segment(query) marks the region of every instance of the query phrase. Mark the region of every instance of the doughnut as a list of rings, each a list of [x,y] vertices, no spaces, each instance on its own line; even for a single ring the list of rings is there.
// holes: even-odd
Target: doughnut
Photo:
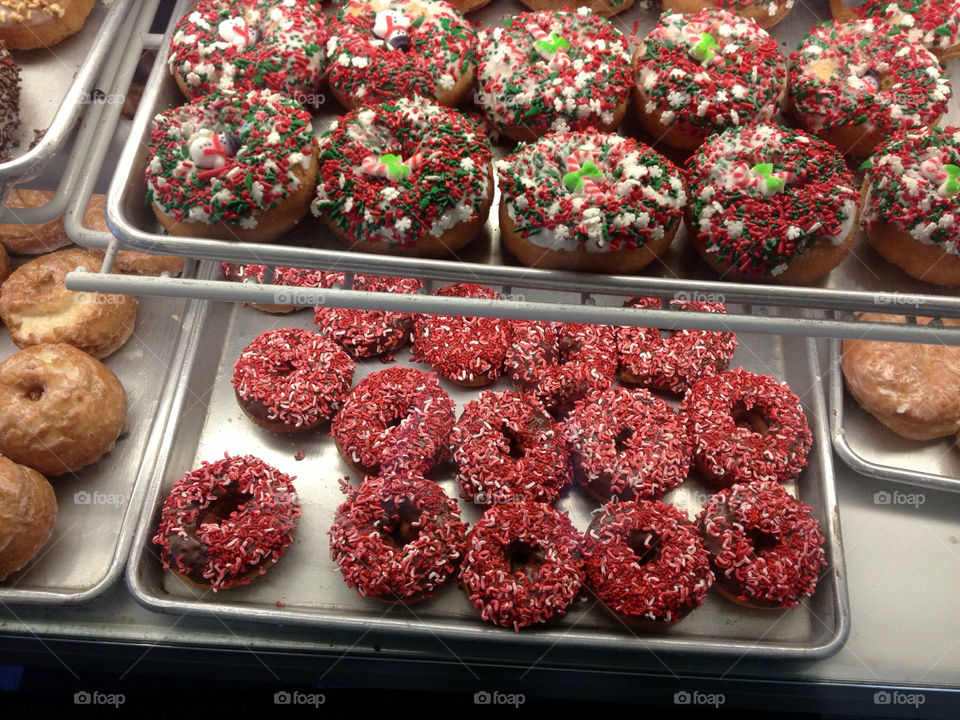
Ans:
[[[794,6],[796,0],[664,0],[662,3],[664,10],[668,10],[672,13],[681,13],[685,15],[692,15],[704,10],[715,9],[722,9],[754,22],[764,29],[771,28],[782,20]]]
[[[389,601],[415,602],[430,596],[454,574],[463,554],[467,525],[460,520],[460,511],[455,500],[447,496],[438,484],[417,475],[405,476],[402,481],[391,475],[383,477],[367,477],[358,489],[342,485],[349,498],[338,507],[336,517],[329,532],[331,556],[338,566],[345,582],[362,596],[373,596]]]
[[[85,22],[94,5],[94,0],[0,0],[0,40],[9,48],[20,50],[28,50],[43,47],[49,47],[78,32]]]
[[[167,64],[182,93],[191,100],[217,90],[266,88],[287,95],[305,104],[306,96],[316,94],[324,77],[326,61],[324,48],[328,34],[326,20],[314,0],[202,0],[176,23],[171,37]]]
[[[248,584],[276,563],[292,541],[301,512],[300,502],[291,477],[251,455],[235,456],[225,455],[224,459],[212,463],[203,461],[200,468],[190,471],[177,481],[162,506],[160,522],[152,542],[159,546],[164,569],[171,570],[186,583],[218,591]]]
[[[615,379],[617,368],[617,354],[614,330],[609,326],[584,324],[530,321],[514,321],[513,343],[508,350],[504,362],[507,373],[520,388],[534,392],[548,411],[556,417],[565,413],[580,399],[610,387]]]
[[[578,402],[558,429],[560,436],[570,449],[576,476],[588,494],[603,503],[612,500],[656,500],[683,483],[689,473],[691,456],[691,445],[683,418],[668,404],[645,389],[614,387]]]
[[[860,204],[860,192],[841,155],[831,145],[801,131],[768,124],[753,124],[729,129],[710,138],[687,163],[690,199],[685,218],[692,245],[704,261],[725,279],[796,284],[810,283],[824,277],[848,255],[855,237]]]
[[[278,265],[273,272],[273,284],[300,287],[308,289],[324,289],[344,284],[344,273],[284,267]],[[263,283],[266,269],[264,265],[221,263],[226,279],[231,281]],[[283,314],[302,309],[302,306],[285,303],[251,303],[251,307],[262,312],[273,314]],[[278,290],[278,296],[287,294]]]
[[[960,428],[960,347],[942,344],[920,344],[846,339],[843,343],[841,366],[847,388],[856,401],[868,412],[898,435],[914,440],[928,440],[955,434]],[[864,322],[906,323],[905,316],[875,313],[860,313],[857,319]],[[942,324],[949,327],[960,326],[960,320],[944,318]],[[920,325],[930,324],[932,318],[916,318]]]
[[[430,257],[447,257],[473,240],[481,231],[493,199],[491,152],[485,131],[457,111],[439,107],[421,98],[367,107],[340,117],[320,140],[320,176],[312,210],[350,250]]]
[[[737,346],[737,337],[733,332],[680,329],[669,331],[665,338],[657,328],[618,327],[616,331],[621,383],[641,386],[681,396],[702,377],[726,370]],[[692,312],[726,313],[723,303],[675,299],[667,301],[666,307],[672,310]],[[662,306],[660,298],[634,297],[625,302],[625,307],[660,310]]]
[[[81,266],[92,272],[100,271],[101,261],[95,255],[80,249],[67,249],[38,257],[17,268],[0,288],[0,317],[7,326],[11,340],[20,348],[43,343],[69,343],[101,360],[121,348],[132,335],[136,318],[138,302],[135,296],[71,291],[65,287],[65,276]]]
[[[245,347],[234,366],[232,382],[237,400],[246,416],[260,427],[282,433],[310,431],[330,420],[339,409],[351,386],[355,365],[352,359],[334,342],[308,330],[282,328],[263,332]]]
[[[847,7],[843,0],[829,0],[834,19],[842,21],[858,18],[873,18],[904,32],[912,42],[919,42],[932,51],[942,61],[956,57],[960,52],[960,9],[956,0],[865,0],[854,8]]]
[[[19,465],[4,457],[0,457],[0,582],[22,568],[33,559],[50,538],[58,511],[58,505],[52,486],[41,474],[26,466]]]
[[[5,203],[6,209],[5,213],[13,222],[0,224],[0,242],[9,253],[17,255],[36,255],[50,252],[72,244],[66,233],[62,216],[43,224],[21,224],[15,221],[19,219],[16,209],[42,207],[52,200],[55,194],[53,191],[13,188],[7,196]]]
[[[692,15],[664,14],[655,28],[640,44],[634,55],[634,106],[638,122],[652,138],[682,150],[695,150],[712,133],[754,121],[768,121],[778,114],[786,94],[787,60],[775,40],[757,23],[728,10],[710,8]]]
[[[844,23],[823,23],[816,26],[790,57],[789,80],[789,112],[804,129],[818,136],[853,158],[864,158],[873,154],[881,140],[897,130],[933,126],[946,111],[951,92],[949,77],[931,52],[902,33],[890,32],[880,23],[870,19]]]
[[[816,518],[811,516],[812,508],[791,496],[782,486],[772,481],[758,481],[730,486],[713,495],[697,517],[697,524],[710,557],[718,590],[734,602],[756,608],[787,609],[797,606],[803,598],[813,594],[822,568],[827,565],[823,549],[824,537]]]
[[[277,240],[308,212],[316,182],[318,163],[310,114],[296,102],[267,90],[255,90],[247,93],[215,92],[182,106],[171,108],[156,116],[150,142],[146,172],[147,198],[162,226],[174,235],[255,242]]]
[[[17,132],[21,125],[20,111],[21,89],[21,81],[20,68],[11,56],[4,45],[0,42],[0,162],[6,162],[11,159],[12,149],[19,144]],[[2,0],[0,0],[0,12],[2,12]]]
[[[478,65],[479,104],[497,132],[517,141],[531,141],[551,131],[581,130],[591,127],[608,132],[613,131],[624,118],[633,80],[630,70],[626,38],[607,21],[583,6],[575,12],[547,11],[521,14],[504,19],[503,26],[486,31],[480,45]]]
[[[476,63],[476,35],[470,23],[451,4],[437,0],[346,0],[331,22],[327,53],[330,89],[335,98],[350,111],[362,106],[418,96],[448,107],[457,106],[472,87]]]
[[[456,420],[453,402],[441,386],[435,374],[401,366],[393,366],[364,377],[349,394],[331,424],[331,434],[344,461],[352,470],[367,475],[376,475],[386,461],[398,460],[421,473],[426,471],[446,453],[450,432]],[[391,467],[396,463],[386,462]]]
[[[503,371],[504,361],[513,336],[513,321],[499,318],[418,314],[414,319],[412,354],[414,361],[427,363],[441,376],[459,385],[470,387],[486,385],[496,380]],[[471,283],[459,283],[438,289],[433,294],[437,296],[474,298],[500,300],[500,294],[483,286]]]
[[[714,580],[709,558],[696,527],[681,510],[661,502],[640,500],[627,502],[609,502],[592,520],[585,534],[586,580],[604,606],[629,622],[676,623],[702,604]]]
[[[450,436],[453,459],[458,468],[457,479],[465,499],[480,504],[500,504],[519,500],[551,503],[558,499],[563,489],[573,481],[573,471],[569,452],[557,434],[554,422],[533,393],[483,391],[478,398],[467,403]]]
[[[520,145],[513,153],[497,163],[501,196],[499,216],[503,245],[527,267],[594,272],[630,273],[642,268],[667,251],[679,227],[686,198],[682,173],[667,159],[633,139],[591,130],[549,134],[533,143]]]
[[[584,563],[581,537],[567,515],[543,503],[525,501],[503,505],[492,505],[469,531],[459,581],[474,607],[480,611],[482,619],[503,627],[512,627],[516,630],[563,616],[579,594],[584,578]]]
[[[694,467],[704,480],[720,488],[740,482],[763,481],[787,482],[796,479],[806,466],[812,443],[812,435],[799,399],[786,385],[767,375],[760,375],[738,368],[703,378],[690,389],[681,403],[679,414],[686,419],[687,431],[693,446]]]
[[[899,267],[910,276],[929,283],[947,286],[960,285],[960,158],[960,127],[933,127],[899,133],[878,148],[877,153],[864,164],[865,174],[864,226],[869,243],[889,262]]]
[[[100,361],[71,345],[59,343],[30,346],[13,354],[0,364],[0,453],[15,462],[32,468],[46,476],[72,473],[95,462],[113,449],[118,438],[126,432],[127,398],[120,380]]]

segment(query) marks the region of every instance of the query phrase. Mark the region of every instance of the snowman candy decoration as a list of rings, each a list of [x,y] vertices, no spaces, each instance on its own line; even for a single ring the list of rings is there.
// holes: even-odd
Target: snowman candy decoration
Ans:
[[[384,10],[376,13],[373,31],[376,36],[384,40],[388,48],[407,51],[410,45],[409,29],[411,25],[411,19],[399,11],[393,10]]]
[[[202,175],[215,174],[225,166],[230,158],[234,157],[241,146],[241,142],[238,136],[231,132],[214,133],[211,129],[204,128],[199,130],[189,143],[188,148],[189,155],[191,160],[197,168],[207,172],[201,173]]]

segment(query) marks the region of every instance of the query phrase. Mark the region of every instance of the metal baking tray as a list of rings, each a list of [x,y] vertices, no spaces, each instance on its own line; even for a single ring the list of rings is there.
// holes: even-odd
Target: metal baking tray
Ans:
[[[781,658],[820,657],[835,653],[844,643],[849,627],[847,589],[824,400],[812,341],[766,335],[742,335],[734,364],[785,379],[802,399],[816,439],[807,470],[788,489],[812,506],[824,529],[829,562],[814,596],[789,613],[746,609],[712,593],[704,605],[675,627],[656,632],[634,632],[596,606],[595,597],[574,606],[565,618],[554,624],[517,633],[485,624],[454,582],[440,590],[435,597],[407,608],[361,597],[345,585],[329,555],[328,532],[342,498],[337,480],[345,476],[360,481],[343,463],[327,431],[297,436],[283,436],[258,429],[241,413],[230,380],[233,364],[244,346],[265,329],[280,327],[313,327],[310,311],[274,317],[237,304],[203,303],[184,329],[186,357],[182,376],[167,389],[173,398],[167,433],[157,459],[128,567],[127,582],[134,597],[146,607],[167,613],[214,616],[277,624],[298,624],[320,637],[325,630],[370,628],[400,637],[413,635],[511,645],[518,643],[545,648],[560,645],[598,653],[614,645],[621,650],[750,655]],[[174,482],[202,461],[219,459],[225,454],[254,454],[295,477],[303,511],[294,541],[280,562],[251,585],[217,593],[187,587],[174,574],[163,570],[152,542],[162,504]],[[576,487],[567,489],[558,504],[583,532],[597,505]],[[667,498],[693,516],[709,495],[707,488],[691,479]],[[458,496],[453,467],[438,472],[438,481],[451,496]],[[478,393],[443,382],[459,408]],[[354,382],[385,365],[375,359],[358,363]],[[477,521],[483,508],[460,500],[466,521]],[[400,352],[398,362],[409,363],[409,352]],[[506,389],[510,381],[501,379],[493,388]]]

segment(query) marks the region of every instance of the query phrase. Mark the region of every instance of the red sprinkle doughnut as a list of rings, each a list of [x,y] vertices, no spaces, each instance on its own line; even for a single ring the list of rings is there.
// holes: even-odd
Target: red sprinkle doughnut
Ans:
[[[584,578],[584,561],[582,555],[582,538],[566,515],[543,503],[524,502],[490,507],[471,529],[466,538],[466,551],[460,575],[460,583],[483,619],[504,627],[512,627],[516,630],[563,615],[579,593]]]
[[[343,285],[345,275],[341,272],[335,272],[285,267],[274,267],[273,284],[278,285],[288,285],[307,288],[330,288],[336,285]],[[265,275],[265,266],[252,264],[238,264],[223,262],[222,266],[227,280],[241,282],[254,280],[259,284],[263,283]]]
[[[164,569],[171,569],[185,581],[217,591],[246,584],[275,564],[291,541],[301,512],[300,505],[291,477],[250,455],[241,457],[225,455],[225,459],[212,463],[206,462],[177,481],[163,505],[158,531],[151,541],[159,546]]]
[[[805,597],[813,594],[822,568],[827,565],[823,549],[824,537],[817,520],[810,515],[812,508],[794,498],[776,482],[755,482],[746,484],[737,484],[714,495],[696,518],[714,569],[718,590],[737,602],[761,608],[793,608]]]
[[[799,399],[787,386],[770,376],[755,374],[738,367],[701,380],[686,394],[679,411],[686,418],[687,429],[693,443],[695,467],[705,480],[722,487],[756,480],[785,482],[796,478],[805,467],[812,444],[812,435]]]
[[[684,513],[673,506],[659,502],[640,501],[636,502],[610,502],[592,521],[585,535],[587,581],[604,604],[615,612],[633,619],[644,619],[662,623],[675,623],[702,604],[714,580],[709,557],[695,526]]]

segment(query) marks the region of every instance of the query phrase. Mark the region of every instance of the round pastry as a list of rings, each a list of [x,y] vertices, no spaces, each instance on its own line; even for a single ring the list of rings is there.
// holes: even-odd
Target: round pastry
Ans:
[[[655,28],[640,44],[634,56],[634,106],[639,123],[655,139],[682,150],[695,150],[710,135],[726,128],[756,121],[769,121],[778,113],[786,94],[787,60],[774,38],[755,22],[724,9],[705,9],[693,15],[664,14]]]
[[[784,384],[767,375],[760,375],[738,368],[701,379],[689,390],[678,411],[686,420],[687,430],[693,445],[694,466],[702,478],[718,487],[728,487],[734,483],[767,480],[785,482],[795,479],[806,466],[812,443],[812,435],[799,398]]]
[[[125,295],[69,291],[65,285],[65,276],[82,266],[91,272],[99,271],[102,263],[95,255],[79,249],[68,249],[38,257],[17,268],[0,288],[0,317],[7,326],[10,337],[18,347],[47,343],[69,343],[98,358],[107,357],[125,344],[133,332],[137,311],[137,298]]]
[[[349,0],[340,7],[331,25],[327,51],[330,88],[334,96],[348,110],[402,98],[422,97],[450,107],[458,105],[472,87],[476,63],[476,35],[470,23],[449,3],[436,0]]]
[[[101,362],[71,345],[61,344],[33,345],[12,355],[0,364],[0,453],[17,463],[27,465],[48,477],[73,472],[93,463],[112,450],[117,440],[126,430],[127,402],[125,391],[119,379]]]
[[[33,559],[50,538],[58,511],[56,496],[50,483],[40,474],[31,468],[17,464],[4,457],[0,457],[0,582],[21,569]]]
[[[825,140],[846,155],[861,159],[873,154],[881,141],[895,131],[934,125],[946,111],[951,92],[949,77],[931,52],[902,33],[892,32],[880,23],[871,19],[846,23],[823,23],[815,27],[790,59],[789,82],[789,110],[803,128]]]
[[[431,257],[450,256],[475,238],[481,231],[493,199],[491,150],[484,130],[459,112],[438,106],[420,97],[362,109],[342,116],[320,140],[320,178],[312,209],[351,250]]]
[[[468,532],[464,559],[459,581],[476,609],[480,611],[482,619],[503,627],[512,627],[517,630],[564,615],[579,593],[584,577],[584,562],[582,554],[582,539],[567,515],[543,503],[533,501],[491,506]]]
[[[625,327],[616,328],[621,382],[640,385],[681,396],[701,378],[727,369],[737,346],[737,336],[731,332],[681,329],[670,331],[664,337],[657,328]],[[726,313],[723,303],[673,299],[666,302],[667,309],[694,312]],[[660,298],[636,297],[625,302],[625,307],[660,310],[662,306]]]
[[[960,285],[960,133],[960,127],[919,129],[898,134],[879,148],[876,154],[865,163],[864,225],[869,242],[887,261],[896,265],[909,275],[922,281],[948,286]]]
[[[334,272],[293,268],[279,266],[273,269],[272,284],[299,287],[307,289],[324,289],[344,284],[344,273]],[[265,265],[250,265],[222,263],[226,280],[263,284],[266,270]],[[279,303],[250,303],[254,309],[271,314],[283,314],[303,309],[304,305],[297,305],[286,302]],[[286,300],[288,295],[287,291],[277,291],[277,298]],[[303,293],[303,299],[320,299],[308,291]],[[295,295],[288,299],[302,300]]]
[[[827,565],[823,549],[824,537],[817,520],[811,516],[812,508],[794,498],[779,484],[770,481],[737,484],[712,496],[697,517],[697,524],[704,540],[704,547],[710,553],[717,589],[736,603],[758,608],[785,609],[794,607],[814,592],[822,568]]]
[[[683,418],[668,404],[645,389],[614,387],[577,403],[557,431],[571,451],[575,474],[586,491],[603,504],[612,500],[656,500],[681,484],[689,474],[691,449]]]
[[[768,29],[779,23],[794,6],[794,0],[663,0],[662,4],[664,8],[672,13],[681,13],[685,15],[692,15],[704,10],[715,9],[722,9],[757,23],[761,28]]]
[[[873,18],[904,32],[913,42],[920,42],[943,61],[957,56],[960,52],[960,10],[956,0],[865,0],[854,8],[848,7],[843,0],[830,0],[830,6],[834,18],[843,22],[857,18]]]
[[[71,240],[66,233],[62,216],[43,224],[19,224],[17,209],[41,207],[50,202],[55,195],[53,191],[13,188],[8,195],[5,202],[7,215],[15,222],[0,224],[0,242],[9,253],[17,255],[35,255],[50,252],[71,244]],[[0,73],[0,88],[2,88],[2,73]],[[0,109],[4,106],[0,100]],[[0,120],[0,128],[4,124]],[[4,143],[0,139],[0,147]]]
[[[256,90],[248,93],[216,92],[179,107],[170,108],[156,117],[150,143],[146,172],[147,198],[161,224],[172,234],[225,240],[270,241],[279,238],[307,213],[316,184],[318,162],[310,114],[296,102],[267,90]]]
[[[18,50],[26,50],[51,46],[79,31],[94,6],[94,0],[0,0],[0,39],[10,48]]]
[[[300,502],[291,477],[253,456],[227,456],[214,463],[206,462],[177,481],[163,505],[158,530],[152,541],[159,546],[164,569],[172,570],[185,582],[217,591],[248,584],[275,564],[291,543],[301,511]]]
[[[503,25],[486,33],[479,50],[477,101],[496,130],[514,140],[531,141],[551,131],[577,130],[595,127],[608,132],[613,131],[624,118],[632,82],[626,38],[609,22],[582,6],[577,12],[547,11],[521,14],[506,18]]]
[[[0,163],[10,160],[12,149],[19,144],[17,132],[21,126],[20,111],[21,80],[20,69],[9,53],[4,45],[0,42]],[[0,0],[0,13],[4,3]],[[7,205],[11,204],[8,196]]]
[[[171,35],[167,64],[181,91],[190,100],[217,90],[267,88],[299,100],[316,93],[324,76],[327,27],[319,3],[312,0],[201,0],[185,15],[179,19]]]
[[[610,502],[593,518],[585,534],[586,580],[606,607],[630,622],[676,623],[702,604],[714,580],[709,557],[695,526],[684,513],[673,506],[655,501]]]
[[[393,477],[367,477],[358,489],[343,483],[341,487],[348,493],[348,500],[340,505],[329,533],[331,554],[348,586],[356,589],[360,596],[373,596],[389,601],[415,602],[431,595],[453,575],[463,554],[467,524],[461,521],[457,503],[432,481],[414,475],[398,480]]]
[[[171,276],[181,275],[186,260],[181,257],[158,255],[138,251],[120,250],[115,253],[114,264],[112,270],[119,273],[143,276],[158,276],[166,273]],[[106,195],[96,193],[91,195],[84,213],[83,226],[88,229],[111,234],[105,215]],[[102,261],[105,251],[92,249],[88,252],[95,253]],[[62,217],[60,221],[62,227]]]
[[[855,237],[861,196],[842,156],[829,144],[802,132],[764,123],[729,129],[711,137],[687,163],[690,202],[685,218],[692,244],[705,262],[725,279],[748,281],[755,280],[788,284],[813,282],[824,277],[848,255]]]
[[[500,504],[519,501],[555,502],[564,488],[573,481],[573,471],[569,453],[556,432],[555,423],[532,393],[484,391],[478,398],[467,403],[450,436],[453,458],[458,467],[457,480],[466,499],[479,504]]]

